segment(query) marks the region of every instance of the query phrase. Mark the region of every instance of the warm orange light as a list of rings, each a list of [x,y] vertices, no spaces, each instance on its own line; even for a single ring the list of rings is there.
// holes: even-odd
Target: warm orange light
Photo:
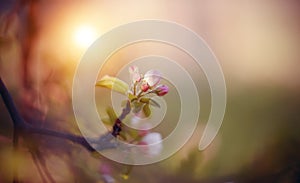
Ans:
[[[96,39],[96,34],[95,30],[91,27],[87,26],[82,26],[78,28],[77,28],[75,32],[74,37],[76,44],[82,48],[86,48],[90,46]]]

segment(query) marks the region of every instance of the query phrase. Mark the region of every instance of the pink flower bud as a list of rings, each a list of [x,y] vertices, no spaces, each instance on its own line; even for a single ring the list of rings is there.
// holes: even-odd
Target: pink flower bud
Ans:
[[[164,85],[160,85],[155,89],[155,93],[159,96],[163,96],[168,93],[169,89],[168,86]]]
[[[146,92],[150,87],[148,83],[147,82],[143,82],[141,85],[141,90],[144,92]]]

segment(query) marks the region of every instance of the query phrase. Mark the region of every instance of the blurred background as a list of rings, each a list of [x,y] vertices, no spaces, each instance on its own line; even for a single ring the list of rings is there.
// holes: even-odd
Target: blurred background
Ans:
[[[121,179],[120,173],[127,171],[125,166],[109,161],[102,157],[95,158],[83,148],[54,138],[37,136],[30,144],[23,143],[18,154],[12,155],[12,122],[2,100],[0,106],[0,183],[12,182],[12,162],[16,159],[20,162],[19,177],[25,182],[103,182],[100,167],[104,164],[109,164],[116,182],[230,182],[300,182],[300,77],[300,2],[296,0],[242,0],[219,1],[215,0],[166,1],[113,1],[91,0],[87,1],[73,0],[0,0],[0,75],[6,84],[25,120],[34,125],[50,128],[59,131],[80,134],[73,115],[71,98],[73,77],[78,63],[90,44],[103,34],[116,26],[143,19],[157,19],[175,22],[191,29],[205,40],[217,57],[223,70],[227,86],[227,107],[224,121],[218,135],[214,141],[206,150],[201,152],[197,150],[198,143],[209,114],[210,106],[209,86],[201,69],[193,67],[194,62],[188,55],[169,45],[150,42],[139,43],[123,48],[110,57],[103,69],[104,73],[116,75],[121,66],[136,58],[148,54],[162,55],[175,60],[186,68],[196,82],[200,94],[201,110],[198,129],[186,145],[170,158],[156,164],[134,167],[130,173],[128,180]],[[108,102],[104,99],[106,94],[95,93],[99,109]],[[44,175],[48,181],[43,180],[38,167],[45,162],[50,176]],[[175,124],[170,123],[159,128],[164,133],[172,131],[168,127]],[[40,153],[36,156],[32,152],[37,146]],[[171,115],[164,121],[173,121]]]

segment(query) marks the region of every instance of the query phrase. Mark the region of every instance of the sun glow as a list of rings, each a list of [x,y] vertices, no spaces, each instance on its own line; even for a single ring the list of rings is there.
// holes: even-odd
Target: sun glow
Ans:
[[[82,26],[77,28],[74,34],[74,38],[75,42],[78,46],[82,48],[86,48],[90,46],[96,39],[96,32],[92,27],[86,26]]]

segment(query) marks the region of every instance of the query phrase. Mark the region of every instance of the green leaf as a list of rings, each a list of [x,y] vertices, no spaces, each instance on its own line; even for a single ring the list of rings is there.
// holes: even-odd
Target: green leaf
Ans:
[[[132,101],[138,98],[134,95],[130,93],[128,95],[129,100]]]
[[[109,76],[106,75],[98,81],[96,82],[96,86],[104,87],[120,93],[126,95],[129,89],[129,88],[128,84],[121,80],[117,78]]]
[[[114,124],[111,120],[112,119],[105,117],[107,118],[101,118],[101,120],[104,124],[109,125],[110,125],[110,126]]]
[[[153,99],[144,97],[145,98],[142,98],[141,97],[140,102],[152,105],[152,106],[160,108],[160,104]]]
[[[150,100],[150,98],[142,98],[141,97],[140,102],[145,103],[147,103],[148,104]]]
[[[142,109],[143,103],[135,101],[136,102],[131,103],[133,104],[133,108],[132,112],[135,113],[137,113]]]
[[[137,139],[139,136],[138,131],[135,129],[129,129],[128,128],[127,133],[129,136],[130,137],[133,139]]]
[[[106,110],[107,113],[112,124],[114,124],[114,123],[117,119],[118,118],[112,107],[108,107]]]
[[[149,104],[145,104],[143,108],[143,111],[146,117],[149,117],[151,114],[151,110]]]

